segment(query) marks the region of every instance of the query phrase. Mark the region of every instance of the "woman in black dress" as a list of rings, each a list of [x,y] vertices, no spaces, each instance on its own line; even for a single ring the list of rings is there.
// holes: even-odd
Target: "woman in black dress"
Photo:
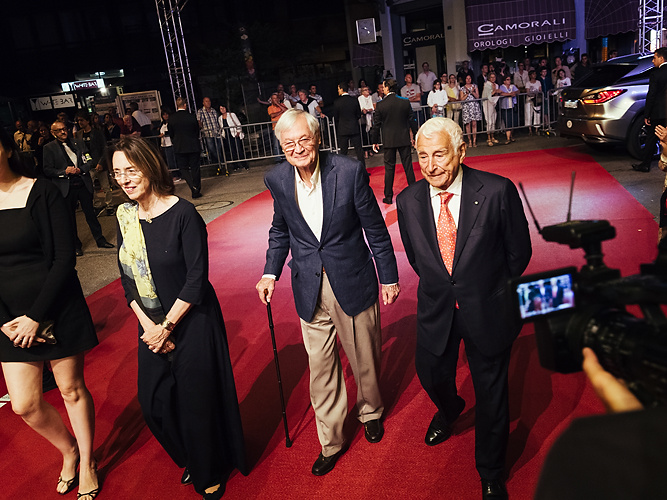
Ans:
[[[61,495],[71,491],[78,481],[80,500],[92,500],[100,493],[93,450],[94,424],[94,404],[83,377],[84,352],[98,344],[94,326],[75,269],[74,243],[71,237],[70,214],[63,197],[49,180],[34,179],[22,163],[16,146],[4,129],[0,128],[0,228],[0,274],[0,359],[13,410],[32,428],[57,448],[63,454],[63,463],[56,489]],[[45,360],[49,360],[64,402],[74,434],[70,433],[56,409],[42,399],[42,372]],[[40,336],[46,324],[52,322],[55,343],[48,343]]]
[[[175,185],[161,156],[147,141],[127,136],[112,147],[114,177],[131,201],[117,207],[119,267],[127,301],[139,320],[138,375],[138,396],[144,417],[153,434],[178,466],[186,468],[180,481],[184,484],[192,482],[196,491],[206,499],[218,499],[223,495],[228,477],[235,467],[245,474],[245,454],[241,422],[222,313],[214,290],[208,279],[208,249],[205,223],[191,203],[173,195]]]

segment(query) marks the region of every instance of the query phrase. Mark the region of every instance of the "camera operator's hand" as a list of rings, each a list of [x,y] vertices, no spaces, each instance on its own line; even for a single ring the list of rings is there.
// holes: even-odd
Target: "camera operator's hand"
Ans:
[[[588,377],[596,394],[604,404],[608,412],[613,413],[644,409],[642,405],[639,401],[630,391],[621,380],[616,378],[601,366],[593,350],[589,348],[583,348],[583,354],[584,358],[583,365],[583,369]]]

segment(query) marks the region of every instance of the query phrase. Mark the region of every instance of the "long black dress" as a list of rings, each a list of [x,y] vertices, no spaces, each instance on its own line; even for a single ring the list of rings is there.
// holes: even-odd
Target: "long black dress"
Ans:
[[[234,467],[247,474],[243,433],[222,312],[214,290],[208,279],[208,251],[206,225],[192,204],[181,198],[175,205],[149,223],[144,220],[140,222],[147,248],[148,259],[159,299],[165,315],[178,298],[194,305],[176,327],[171,336],[177,347],[169,354],[154,354],[142,340],[138,341],[138,396],[144,417],[153,434],[178,466],[188,468],[196,491],[203,495],[205,489],[225,481]],[[140,304],[134,283],[124,277],[123,284],[128,304],[135,300]],[[123,242],[120,230],[118,247]],[[139,337],[144,333],[139,324]],[[151,318],[157,322],[164,318]]]
[[[61,194],[49,180],[37,179],[27,199],[26,207],[0,210],[0,299],[0,325],[24,314],[36,321],[54,320],[54,334],[58,343],[51,345],[35,342],[31,348],[15,348],[7,336],[0,333],[0,362],[25,362],[58,359],[68,357],[92,348],[98,343],[93,322],[75,270],[75,257],[69,211]]]

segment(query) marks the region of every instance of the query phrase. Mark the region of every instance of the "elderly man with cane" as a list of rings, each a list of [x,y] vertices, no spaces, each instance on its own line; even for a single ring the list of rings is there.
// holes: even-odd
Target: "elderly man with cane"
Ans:
[[[372,443],[380,442],[384,432],[381,420],[384,408],[378,385],[381,349],[378,274],[381,284],[384,305],[393,303],[399,294],[397,266],[390,237],[369,183],[368,173],[360,162],[346,157],[319,151],[320,133],[318,120],[304,111],[293,109],[284,112],[274,131],[288,159],[266,174],[265,183],[274,199],[274,212],[263,276],[256,286],[262,303],[270,302],[274,291],[275,280],[279,278],[288,253],[292,253],[291,268],[292,287],[297,312],[300,316],[304,345],[309,357],[311,402],[315,412],[318,436],[323,449],[312,467],[312,474],[319,476],[329,473],[345,450],[343,426],[347,413],[347,394],[336,341],[337,334],[350,363],[357,386],[358,419],[364,424],[366,439]]]

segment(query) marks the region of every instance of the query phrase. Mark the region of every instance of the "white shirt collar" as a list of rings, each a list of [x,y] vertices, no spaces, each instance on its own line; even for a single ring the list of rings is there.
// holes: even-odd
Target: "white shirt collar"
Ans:
[[[431,198],[438,196],[442,192],[447,192],[451,193],[456,196],[460,196],[462,189],[462,180],[463,174],[462,169],[459,165],[459,170],[456,177],[450,186],[445,190],[429,185],[430,194]]]

